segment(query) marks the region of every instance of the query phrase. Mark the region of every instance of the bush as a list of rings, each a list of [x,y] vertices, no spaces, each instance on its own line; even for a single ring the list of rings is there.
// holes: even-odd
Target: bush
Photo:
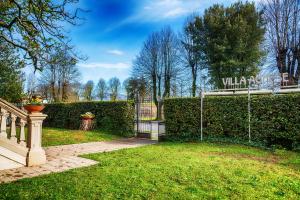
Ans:
[[[300,143],[300,94],[290,94],[288,95],[251,95],[251,138],[253,142],[261,143],[266,146],[281,146],[290,149],[299,149]],[[217,97],[207,97],[204,99],[203,124],[203,134],[204,138],[230,138],[234,141],[237,140],[248,141],[248,101],[247,96],[219,96]],[[166,124],[166,137],[171,140],[180,140],[184,141],[199,140],[200,136],[200,98],[175,98],[173,99],[166,99],[164,104]]]
[[[96,128],[113,131],[115,133],[119,135],[126,136],[134,136],[134,106],[133,102],[123,101],[118,101],[116,102],[90,102],[68,103],[63,103],[47,104],[44,111],[48,116],[44,122],[44,126],[49,127],[63,128],[74,129],[79,129],[81,121],[81,114],[88,112],[92,112],[95,116],[96,124]]]

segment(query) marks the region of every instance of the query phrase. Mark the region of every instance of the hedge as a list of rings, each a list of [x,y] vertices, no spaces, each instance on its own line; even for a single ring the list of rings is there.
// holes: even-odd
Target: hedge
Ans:
[[[287,95],[263,95],[251,96],[251,133],[252,141],[262,144],[269,147],[274,145],[277,146],[279,145],[289,149],[299,149],[300,145],[300,94],[289,94]],[[231,138],[234,140],[248,141],[248,96],[222,96],[214,97],[210,96],[205,98],[203,104],[203,135],[204,139],[211,138]],[[164,105],[166,129],[166,138],[172,140],[180,140],[184,141],[199,140],[200,136],[200,98],[174,98],[172,99],[166,99]]]
[[[48,115],[48,116],[44,122],[44,126],[49,127],[63,128],[72,129],[79,129],[81,121],[80,115],[88,112],[92,112],[95,116],[96,124],[96,128],[106,130],[110,130],[119,135],[126,136],[134,136],[134,103],[126,101],[119,101],[113,102],[105,101],[103,102],[90,102],[68,103],[63,103],[47,104],[43,112]]]

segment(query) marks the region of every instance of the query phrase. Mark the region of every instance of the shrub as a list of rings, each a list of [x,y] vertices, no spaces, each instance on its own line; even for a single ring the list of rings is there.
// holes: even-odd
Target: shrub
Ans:
[[[278,145],[286,148],[293,149],[299,148],[300,142],[300,94],[291,94],[287,95],[251,95],[251,137],[253,142],[261,143],[266,146]],[[203,134],[204,138],[232,138],[232,140],[239,140],[248,141],[248,100],[246,95],[242,96],[231,96],[205,97],[203,107]],[[200,98],[174,98],[172,99],[166,99],[164,104],[166,124],[166,138],[173,140],[180,140],[184,141],[191,140],[198,140],[200,137]]]
[[[134,106],[133,102],[123,101],[110,102],[89,102],[67,103],[63,103],[47,104],[44,111],[48,116],[44,122],[44,126],[49,127],[76,129],[80,128],[81,118],[81,114],[88,112],[92,112],[95,116],[96,124],[96,128],[112,131],[119,135],[126,136],[134,136]]]

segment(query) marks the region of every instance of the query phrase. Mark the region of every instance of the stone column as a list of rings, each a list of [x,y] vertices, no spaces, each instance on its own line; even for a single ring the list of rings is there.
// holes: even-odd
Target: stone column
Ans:
[[[1,108],[0,107],[1,112],[0,110],[1,121],[1,125],[0,136],[5,137],[3,138],[7,138],[6,125],[7,127],[7,118],[9,114],[8,113],[5,109]]]
[[[46,163],[46,157],[44,149],[42,147],[42,126],[43,120],[48,116],[41,113],[33,113],[28,115],[28,133],[27,146],[29,149],[27,157],[27,166],[31,166],[38,165]]]

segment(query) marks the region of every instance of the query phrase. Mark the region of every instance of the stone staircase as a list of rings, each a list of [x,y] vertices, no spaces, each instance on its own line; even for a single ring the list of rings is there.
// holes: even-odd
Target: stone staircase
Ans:
[[[19,163],[9,159],[0,155],[0,170],[4,170],[9,169],[18,168],[23,166],[25,166]]]
[[[35,113],[29,114],[4,100],[0,98],[0,144],[1,168],[17,166],[30,166],[42,164],[46,162],[46,158],[45,153],[41,146],[42,123],[46,116],[45,114],[39,113]],[[26,135],[26,127],[28,131]]]

